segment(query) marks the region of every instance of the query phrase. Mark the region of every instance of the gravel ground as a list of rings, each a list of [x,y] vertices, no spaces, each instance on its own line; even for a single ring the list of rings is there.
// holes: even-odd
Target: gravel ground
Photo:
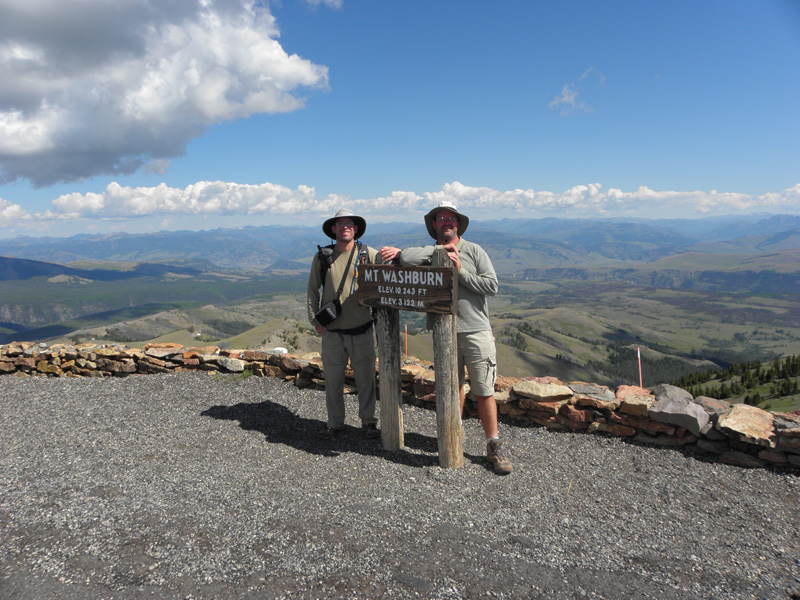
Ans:
[[[679,450],[638,445],[615,438],[503,424],[501,428],[516,471],[508,477],[495,476],[484,460],[485,447],[479,421],[465,420],[465,467],[445,470],[438,467],[435,412],[415,407],[404,407],[406,449],[391,454],[357,430],[356,403],[348,400],[348,432],[329,442],[318,437],[325,423],[324,394],[270,379],[186,373],[102,379],[0,378],[0,595],[3,599],[82,598],[536,598],[771,599],[800,598],[800,477],[780,470],[749,470],[715,463]]]

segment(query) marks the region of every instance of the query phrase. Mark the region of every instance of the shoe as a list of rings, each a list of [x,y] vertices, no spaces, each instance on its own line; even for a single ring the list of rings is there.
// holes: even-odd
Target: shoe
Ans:
[[[380,437],[380,432],[378,429],[376,424],[372,423],[368,424],[362,424],[362,430],[364,434],[367,439],[376,439]]]
[[[492,440],[487,443],[487,458],[492,463],[495,473],[500,474],[508,474],[512,472],[513,468],[511,461],[503,454],[502,447],[502,442],[499,440]]]
[[[337,438],[344,433],[344,428],[330,428],[326,427],[320,435],[323,439],[327,439],[329,440]]]

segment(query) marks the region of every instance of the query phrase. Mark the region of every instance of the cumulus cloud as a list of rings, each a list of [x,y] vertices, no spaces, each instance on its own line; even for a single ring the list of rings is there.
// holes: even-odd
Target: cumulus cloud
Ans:
[[[303,108],[307,91],[328,88],[328,69],[285,51],[280,44],[274,19],[262,3],[244,4],[238,0],[201,0],[181,2],[152,2],[133,0],[4,0],[0,6],[0,147],[0,180],[9,181],[23,177],[38,187],[103,174],[128,174],[146,166],[151,170],[165,169],[170,158],[183,155],[187,143],[200,135],[208,125],[261,113],[284,113]]]
[[[0,227],[9,227],[22,221],[29,220],[31,217],[21,206],[0,198]]]
[[[314,188],[300,186],[295,190],[279,185],[268,183],[256,185],[201,181],[182,189],[169,187],[165,183],[154,187],[125,187],[115,183],[109,184],[103,192],[86,194],[74,193],[62,195],[53,201],[51,210],[40,216],[57,219],[139,217],[157,215],[220,215],[224,216],[269,214],[276,215],[296,214],[316,210],[325,205],[325,199],[316,200]]]
[[[367,217],[405,220],[409,215],[421,215],[444,199],[482,219],[511,218],[569,217],[680,216],[688,217],[763,211],[796,213],[800,212],[800,184],[783,191],[755,196],[741,193],[710,191],[659,191],[643,186],[631,192],[615,188],[605,189],[598,183],[578,185],[561,192],[527,189],[497,190],[487,187],[472,187],[457,181],[445,184],[439,191],[419,193],[398,190],[384,197],[361,199],[335,194],[318,196],[315,188],[303,185],[294,189],[273,183],[243,184],[219,181],[200,181],[182,189],[161,184],[153,187],[129,187],[111,183],[100,193],[69,193],[53,200],[50,210],[30,215],[20,206],[0,199],[0,227],[33,228],[49,222],[154,219],[164,222],[180,222],[181,217],[220,217],[216,221],[222,225],[226,217],[276,218],[285,220],[293,216],[314,218],[328,216],[343,207],[348,207]]]
[[[613,187],[604,192],[602,184],[596,183],[575,186],[563,192],[537,191],[531,189],[500,191],[489,188],[471,187],[455,182],[444,186],[440,192],[427,194],[429,206],[441,200],[449,200],[462,207],[469,207],[485,212],[523,213],[533,216],[553,215],[568,216],[635,216],[677,214],[689,217],[716,214],[744,213],[763,210],[797,212],[800,208],[800,184],[778,193],[770,193],[756,196],[744,193],[709,191],[657,191],[645,186],[629,193]]]

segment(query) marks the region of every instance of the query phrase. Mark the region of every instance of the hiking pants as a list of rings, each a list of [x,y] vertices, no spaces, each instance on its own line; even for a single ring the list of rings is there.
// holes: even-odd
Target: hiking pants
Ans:
[[[359,402],[359,417],[362,424],[373,424],[378,422],[375,416],[376,402],[376,356],[373,330],[372,326],[367,332],[357,335],[351,335],[328,331],[323,332],[321,351],[325,377],[327,417],[327,427],[333,429],[343,428],[345,420],[345,408],[343,391],[345,380],[345,370],[349,357],[351,366],[354,372]]]

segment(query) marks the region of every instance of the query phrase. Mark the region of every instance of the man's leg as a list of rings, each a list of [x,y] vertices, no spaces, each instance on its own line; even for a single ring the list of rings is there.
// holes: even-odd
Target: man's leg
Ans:
[[[496,402],[493,395],[489,396],[481,396],[474,394],[472,396],[477,404],[479,418],[482,424],[487,439],[498,437],[498,422]],[[465,403],[465,393],[464,386],[462,383],[459,387],[460,410],[462,415]]]
[[[499,438],[497,405],[494,396],[494,386],[496,378],[496,352],[493,335],[490,331],[459,335],[459,344],[458,353],[466,366],[469,374],[472,394],[477,404],[478,412],[487,440],[487,457],[492,464],[495,472],[499,474],[509,474],[513,468],[511,463],[502,451],[502,442]]]
[[[494,396],[482,396],[474,395],[478,408],[478,413],[481,420],[487,441],[487,458],[491,463],[495,472],[502,475],[511,473],[513,469],[513,465],[503,451],[503,443],[499,438],[497,410],[496,402]]]
[[[375,362],[376,356],[373,330],[371,329],[363,334],[352,336],[345,336],[350,356],[359,398],[359,416],[363,425],[373,425],[378,422],[375,416],[376,406]]]
[[[469,376],[472,395],[477,404],[479,417],[483,426],[487,438],[497,437],[498,432],[497,409],[493,394],[496,377],[496,352],[493,335],[490,331],[467,334],[458,334],[458,350],[459,392],[462,414],[464,405],[465,395],[463,386],[465,381],[464,370],[465,366]]]
[[[345,378],[345,369],[348,357],[348,353],[341,334],[326,331],[322,336],[321,352],[325,377],[327,420],[327,429],[340,429],[344,427],[345,417],[345,407],[343,393]]]
[[[472,395],[477,404],[478,414],[480,419],[487,439],[495,438],[499,437],[498,425],[497,408],[496,402],[494,396],[484,396]]]

